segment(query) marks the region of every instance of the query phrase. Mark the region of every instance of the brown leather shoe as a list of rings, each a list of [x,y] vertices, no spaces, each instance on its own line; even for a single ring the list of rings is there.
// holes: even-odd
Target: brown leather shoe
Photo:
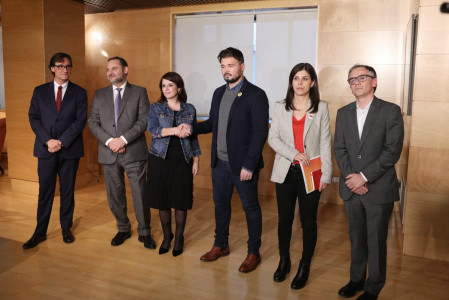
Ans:
[[[201,261],[210,262],[214,261],[223,256],[226,256],[230,254],[230,249],[228,245],[223,251],[220,247],[213,246],[211,250],[203,255],[200,259]]]
[[[256,269],[258,265],[261,261],[261,257],[259,253],[255,254],[248,254],[246,258],[242,264],[241,265],[239,269],[240,272],[247,273],[252,271]]]

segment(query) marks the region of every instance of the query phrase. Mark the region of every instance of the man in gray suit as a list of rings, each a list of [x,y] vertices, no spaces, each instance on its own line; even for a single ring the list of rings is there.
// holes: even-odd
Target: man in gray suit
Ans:
[[[338,110],[337,114],[334,145],[335,155],[341,174],[339,189],[340,196],[343,200],[349,224],[349,233],[351,244],[351,257],[350,282],[339,290],[338,294],[346,298],[353,297],[359,290],[365,292],[356,299],[376,299],[385,283],[386,277],[386,264],[388,223],[392,212],[395,201],[399,200],[399,185],[394,165],[399,160],[402,149],[404,134],[403,121],[400,106],[378,99],[374,95],[377,85],[377,76],[375,71],[372,67],[364,65],[355,65],[348,72],[348,82],[356,101],[349,104]],[[367,265],[369,272],[368,277],[365,281]]]
[[[128,66],[127,62],[122,57],[113,57],[108,60],[106,69],[108,79],[113,85],[96,91],[94,97],[88,122],[88,126],[93,135],[98,139],[98,160],[103,166],[107,195],[110,208],[118,223],[118,232],[112,240],[110,245],[115,246],[123,244],[131,235],[131,225],[127,215],[127,204],[124,177],[124,171],[127,174],[131,188],[135,213],[138,224],[139,241],[143,242],[146,248],[155,249],[156,245],[150,234],[150,209],[146,202],[144,194],[145,175],[148,151],[145,134],[149,107],[149,99],[145,88],[133,85],[127,82]]]

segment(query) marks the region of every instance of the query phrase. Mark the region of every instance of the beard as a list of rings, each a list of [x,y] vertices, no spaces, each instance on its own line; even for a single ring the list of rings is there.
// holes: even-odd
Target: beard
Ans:
[[[226,82],[231,84],[236,82],[240,80],[242,76],[243,75],[237,75],[239,76],[227,78],[223,76],[223,77],[225,81]]]
[[[113,83],[113,85],[124,81],[125,77],[125,74],[120,74],[114,77],[111,76],[110,78],[108,75],[108,80],[109,80],[112,85]]]

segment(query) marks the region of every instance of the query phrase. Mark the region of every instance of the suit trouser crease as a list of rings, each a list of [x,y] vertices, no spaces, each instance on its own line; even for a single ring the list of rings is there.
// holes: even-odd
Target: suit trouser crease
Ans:
[[[315,250],[317,239],[317,214],[320,195],[320,191],[315,191],[309,194],[306,193],[303,177],[300,168],[292,167],[288,172],[286,178],[282,184],[276,182],[276,191],[278,211],[278,231],[279,251],[280,257],[286,257],[290,256],[290,247],[292,232],[292,227],[294,219],[296,202],[298,202],[299,213],[302,230],[303,246],[303,251],[301,261],[306,264],[310,264]]]
[[[131,230],[131,225],[127,213],[127,203],[124,176],[124,171],[127,174],[131,190],[135,215],[138,223],[138,234],[144,236],[150,234],[150,210],[145,194],[146,160],[128,163],[120,154],[114,164],[103,164],[104,174],[109,207],[112,213],[116,219],[119,232],[127,232]]]
[[[351,198],[344,203],[349,225],[349,234],[351,242],[351,257],[350,280],[357,282],[365,279],[367,266],[368,264],[368,277],[365,282],[364,290],[374,295],[378,295],[385,284],[386,278],[387,237],[388,233],[388,225],[391,214],[393,210],[394,203],[380,204],[374,204],[365,197],[354,194]]]
[[[233,174],[228,161],[217,160],[217,164],[212,170],[213,196],[215,207],[215,218],[216,224],[214,245],[220,247],[224,247],[228,246],[229,228],[231,217],[231,201],[234,185],[239,195],[246,216],[247,226],[249,238],[247,242],[248,246],[248,253],[259,253],[259,249],[261,245],[262,217],[260,206],[258,200],[257,188],[259,172],[254,172],[251,181],[240,181],[240,176]]]
[[[55,154],[48,158],[38,158],[39,193],[38,199],[37,220],[37,225],[35,231],[35,235],[46,235],[50,219],[55,193],[57,176],[59,176],[60,196],[60,224],[63,229],[71,228],[73,224],[74,202],[74,191],[76,176],[79,164],[79,158],[71,159],[64,159],[60,154]]]

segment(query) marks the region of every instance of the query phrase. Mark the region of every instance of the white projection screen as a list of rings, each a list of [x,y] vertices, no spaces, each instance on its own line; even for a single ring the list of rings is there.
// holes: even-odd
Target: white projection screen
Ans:
[[[185,82],[188,95],[188,101],[196,107],[198,116],[208,116],[212,95],[214,90],[225,83],[222,77],[217,56],[220,50],[231,46],[241,50],[245,57],[245,75],[248,80],[265,90],[270,102],[270,118],[274,107],[274,102],[281,100],[285,97],[288,81],[289,72],[294,65],[301,62],[307,62],[316,67],[317,37],[317,8],[309,9],[294,9],[263,11],[257,11],[238,13],[211,14],[183,16],[176,16],[175,45],[175,65],[174,70],[182,76]]]
[[[175,56],[175,70],[183,77],[188,95],[188,102],[193,104],[196,108],[198,116],[208,116],[212,97],[214,90],[225,83],[221,74],[220,65],[217,59],[218,53],[223,49],[229,47],[233,47],[237,48],[243,52],[245,59],[245,64],[247,71],[252,69],[254,14],[231,14],[209,15],[199,15],[180,17],[176,17]],[[245,76],[250,76],[247,80],[251,80],[251,73],[245,71]]]

